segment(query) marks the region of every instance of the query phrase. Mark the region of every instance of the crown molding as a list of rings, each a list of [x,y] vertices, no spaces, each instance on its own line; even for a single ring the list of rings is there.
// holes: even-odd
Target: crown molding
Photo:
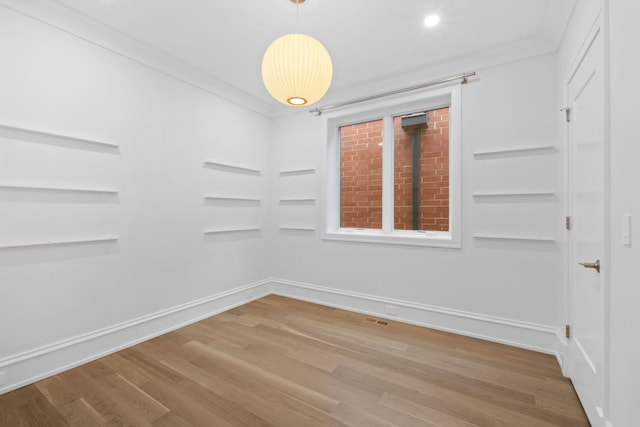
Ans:
[[[61,4],[55,1],[37,0],[33,1],[15,0],[0,0],[0,5],[8,10],[23,15],[114,53],[208,93],[268,117],[273,117],[273,105],[228,84],[206,73],[199,69],[149,46]]]

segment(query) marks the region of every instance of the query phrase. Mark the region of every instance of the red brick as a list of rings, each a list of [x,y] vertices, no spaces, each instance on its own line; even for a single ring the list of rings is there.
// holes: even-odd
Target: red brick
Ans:
[[[371,228],[381,228],[382,168],[382,121],[377,121],[341,127],[341,201],[342,205],[341,222],[342,227]],[[448,107],[429,112],[429,128],[420,131],[421,142],[421,212],[420,228],[428,230],[448,230]],[[395,118],[395,140],[394,145],[395,169],[394,176],[395,228],[400,229],[411,229],[413,225],[412,216],[412,147],[413,131],[406,132],[400,127],[401,119]]]

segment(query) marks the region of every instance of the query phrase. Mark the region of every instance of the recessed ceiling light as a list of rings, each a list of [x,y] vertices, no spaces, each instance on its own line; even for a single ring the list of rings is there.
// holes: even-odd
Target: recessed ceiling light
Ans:
[[[424,21],[424,25],[428,27],[433,27],[439,24],[440,20],[440,16],[436,14],[432,14],[432,15],[427,16]]]

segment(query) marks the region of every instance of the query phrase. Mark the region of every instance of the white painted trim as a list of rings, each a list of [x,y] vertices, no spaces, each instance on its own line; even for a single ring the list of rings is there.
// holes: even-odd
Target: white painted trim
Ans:
[[[31,2],[20,0],[3,0],[0,6],[18,13],[115,54],[203,91],[268,117],[272,117],[275,104],[269,103],[220,80],[209,74],[128,36],[58,2]]]
[[[315,174],[316,170],[313,168],[306,168],[308,169],[304,169],[286,170],[280,171],[279,175],[280,177],[284,177],[300,175],[304,175]]]
[[[495,192],[478,193],[474,193],[472,197],[481,199],[484,198],[550,198],[557,199],[557,193],[553,191],[529,191],[511,192],[507,192],[493,191]]]
[[[250,227],[248,228],[234,228],[224,229],[206,230],[202,233],[206,235],[213,234],[231,233],[252,232],[259,231],[262,229],[259,227]]]
[[[326,146],[323,158],[322,181],[321,238],[325,240],[434,247],[460,249],[462,244],[462,188],[461,121],[462,113],[461,84],[457,83],[434,89],[430,88],[398,98],[377,100],[373,102],[366,102],[348,109],[323,114]],[[393,181],[394,159],[393,142],[393,117],[418,111],[432,110],[445,107],[449,109],[449,231],[405,230],[394,230],[394,204]],[[340,222],[340,127],[355,124],[379,120],[383,121],[382,190],[382,227],[378,229],[342,228]]]
[[[306,203],[311,204],[315,204],[316,200],[315,198],[311,197],[307,198],[281,198],[279,201],[280,204],[304,204]]]
[[[5,371],[4,384],[0,386],[0,394],[10,391],[123,349],[228,310],[272,293],[268,280],[263,280],[186,303],[101,329],[0,359],[0,370]]]
[[[270,279],[273,294],[280,295],[315,303],[406,323],[500,343],[553,355],[561,362],[559,351],[562,341],[560,328],[493,316],[389,298],[280,279]],[[392,316],[385,314],[386,304],[398,307],[398,315]]]
[[[93,189],[83,188],[45,187],[25,185],[6,185],[2,184],[4,185],[0,185],[0,189],[6,190],[29,191],[56,192],[89,193],[111,195],[117,195],[119,191],[113,190]]]
[[[204,200],[217,200],[221,201],[240,202],[260,202],[263,201],[259,198],[241,197],[219,196],[206,196],[205,195]]]
[[[494,149],[483,151],[475,151],[473,154],[476,159],[481,158],[485,158],[497,156],[504,156],[517,155],[521,156],[556,153],[558,152],[556,145],[546,145],[542,146],[531,146],[512,148],[506,148]]]
[[[567,367],[565,363],[565,358],[567,354],[568,340],[561,329],[562,328],[557,328],[557,346],[555,355],[562,372],[563,376],[568,377],[568,373],[566,371]]]
[[[213,169],[222,170],[227,172],[236,173],[241,173],[254,175],[261,176],[261,170],[256,169],[219,162],[205,161],[202,167],[209,167]]]
[[[561,348],[567,344],[559,328],[482,314],[371,295],[280,279],[270,278],[222,292],[114,325],[63,340],[0,359],[0,371],[5,371],[4,384],[0,384],[0,395],[137,344],[271,294],[280,295],[314,303],[415,325],[491,341],[540,352],[555,355],[562,367]],[[398,315],[390,316],[385,314],[386,304],[397,307]]]
[[[86,238],[82,239],[64,240],[51,240],[47,241],[27,242],[22,242],[7,244],[0,244],[0,249],[24,248],[26,247],[49,246],[74,245],[93,243],[106,243],[118,241],[118,237],[112,236],[108,237]]]
[[[542,236],[538,234],[534,235],[509,235],[503,234],[481,233],[477,233],[472,235],[474,239],[493,240],[514,240],[521,241],[544,242],[555,242],[556,240],[553,236]]]
[[[281,226],[280,225],[279,230],[286,231],[307,231],[312,232],[316,230],[314,227],[309,227],[289,226]]]
[[[604,187],[603,252],[601,260],[603,265],[610,265],[611,245],[611,231],[607,224],[611,224],[610,215],[611,199],[610,134],[610,115],[609,48],[609,38],[608,0],[603,0],[600,5],[588,31],[584,33],[584,39],[562,81],[563,95],[566,107],[573,108],[573,103],[568,89],[588,52],[600,34],[603,38],[603,55],[604,89],[604,155],[603,165]],[[611,425],[606,419],[611,413],[610,390],[610,297],[610,269],[605,268],[601,275],[601,285],[604,290],[603,330],[604,336],[602,371],[603,375],[602,408],[595,406],[597,421],[593,421],[593,410],[583,404],[591,422],[604,426]],[[572,233],[566,233],[565,273],[567,284],[565,289],[566,295],[566,315],[568,324],[575,325],[575,316],[572,303],[573,291],[576,285],[573,270],[574,241],[575,237]],[[566,210],[572,219],[576,214],[572,192],[577,185],[573,182],[573,175],[575,159],[570,148],[570,133],[569,126],[565,126],[563,134],[563,144],[566,148],[565,171]],[[578,351],[584,354],[584,350],[577,339],[572,339],[573,345],[567,345],[564,351],[567,361],[562,372],[569,378],[575,377],[576,369],[572,360]],[[588,359],[589,368],[593,370],[593,363]]]
[[[4,124],[0,124],[0,137],[11,139],[16,139],[25,140],[31,142],[42,142],[53,143],[61,141],[87,145],[93,145],[116,151],[120,148],[118,144],[109,143],[92,139],[76,137],[53,132],[14,126]]]

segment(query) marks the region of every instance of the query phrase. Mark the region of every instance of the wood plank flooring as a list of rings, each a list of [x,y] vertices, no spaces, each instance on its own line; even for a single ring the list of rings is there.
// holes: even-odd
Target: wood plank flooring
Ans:
[[[367,316],[272,295],[12,392],[0,396],[0,426],[99,426],[103,425],[162,426],[282,426],[287,427],[324,426],[444,426],[589,426],[569,379],[563,378],[556,361],[552,356],[390,321],[381,321]]]

